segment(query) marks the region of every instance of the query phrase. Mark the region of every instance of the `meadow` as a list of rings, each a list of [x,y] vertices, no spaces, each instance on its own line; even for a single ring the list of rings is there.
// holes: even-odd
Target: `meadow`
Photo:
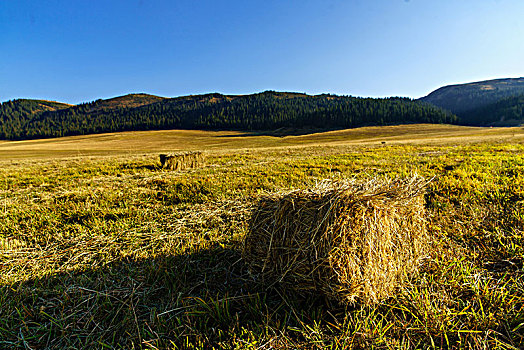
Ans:
[[[134,132],[0,143],[0,348],[11,349],[187,349],[223,348],[230,349],[466,348],[483,349],[518,349],[524,347],[524,132],[523,128],[475,128],[440,125],[412,125],[363,128],[284,137],[235,132],[167,131]],[[417,174],[431,180],[425,196],[428,229],[433,241],[417,273],[390,298],[374,305],[334,306],[319,296],[301,297],[277,285],[270,288],[260,283],[241,256],[242,239],[249,228],[250,214],[259,197],[265,193],[312,186],[323,179],[411,176]],[[199,168],[176,171],[159,168],[159,152],[200,149],[206,153],[206,164]]]

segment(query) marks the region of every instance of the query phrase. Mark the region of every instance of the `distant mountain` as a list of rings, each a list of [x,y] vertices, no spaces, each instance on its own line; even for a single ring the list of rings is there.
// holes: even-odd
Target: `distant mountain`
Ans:
[[[313,96],[299,93],[267,91],[262,93],[247,95],[227,95],[217,94],[193,95],[174,98],[166,98],[144,94],[134,94],[72,106],[59,104],[53,108],[34,108],[43,101],[29,100],[18,100],[5,102],[0,105],[0,139],[23,139],[137,130],[168,129],[180,128],[185,129],[200,129],[273,130],[281,128],[344,128],[371,125],[380,125],[410,123],[454,123],[457,119],[455,115],[426,103],[417,102],[407,98],[387,98],[383,99],[361,98],[323,94]]]
[[[432,92],[427,96],[420,99],[420,101],[430,103],[436,106],[450,111],[460,117],[463,114],[496,102],[504,98],[520,95],[524,93],[524,78],[511,78],[507,79],[500,79],[483,81],[471,83],[445,86],[438,89]]]

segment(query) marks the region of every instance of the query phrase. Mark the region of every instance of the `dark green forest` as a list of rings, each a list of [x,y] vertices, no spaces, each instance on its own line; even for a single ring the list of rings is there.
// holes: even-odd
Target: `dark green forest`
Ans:
[[[293,93],[267,91],[259,94],[232,96],[213,94],[168,98],[148,104],[132,108],[121,105],[107,108],[103,99],[66,108],[38,108],[42,101],[30,100],[15,100],[2,103],[0,107],[0,139],[14,140],[137,130],[170,129],[178,128],[182,129],[233,130],[272,130],[280,128],[346,128],[373,125],[383,125],[409,123],[457,123],[457,117],[451,113],[426,103],[419,102],[406,98],[362,98],[324,94],[315,96]]]
[[[474,114],[476,110],[482,110],[483,107],[493,104],[502,99],[524,94],[524,78],[509,78],[507,79],[496,79],[464,84],[444,86],[432,92],[427,96],[420,99],[420,101],[427,102],[456,114],[460,117],[467,115],[470,116]]]
[[[516,126],[524,123],[524,94],[516,96],[514,96],[502,99],[494,103],[489,104],[461,114],[460,120],[462,124],[484,126]]]

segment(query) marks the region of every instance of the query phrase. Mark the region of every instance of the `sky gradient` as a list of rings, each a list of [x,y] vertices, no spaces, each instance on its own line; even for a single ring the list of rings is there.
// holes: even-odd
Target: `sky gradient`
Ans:
[[[137,92],[144,92],[164,96],[175,96],[213,92],[240,94],[271,90],[381,97],[386,96],[420,97],[443,85],[499,78],[524,76],[524,0],[263,0],[234,1],[186,0],[44,0],[38,1],[0,0],[0,101],[18,98],[35,98],[77,103]]]

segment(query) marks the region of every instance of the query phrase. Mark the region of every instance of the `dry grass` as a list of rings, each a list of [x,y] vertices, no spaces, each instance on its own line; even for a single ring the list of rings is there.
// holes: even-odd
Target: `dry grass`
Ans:
[[[98,103],[91,111],[114,108],[133,108],[158,102],[166,98],[163,97],[141,93],[136,94],[131,94],[125,95],[103,100]]]
[[[335,132],[296,137],[233,137],[197,131],[175,131],[102,135],[23,143],[28,159],[14,157],[0,145],[0,274],[0,349],[317,349],[429,349],[524,349],[524,144],[516,129],[474,129],[484,137],[465,131],[470,141],[449,132],[445,138],[408,134],[380,145],[386,132],[405,130],[428,130],[428,126],[376,128],[376,135],[359,141]],[[260,195],[311,188],[322,179],[356,178],[363,181],[376,176],[389,178],[408,177],[415,172],[432,181],[424,195],[428,234],[434,239],[420,271],[399,288],[395,296],[374,304],[336,307],[313,295],[302,298],[278,285],[270,289],[258,283],[241,256],[242,242],[250,223],[249,214]],[[208,166],[180,171],[163,171],[158,165],[158,154],[179,149],[205,150]],[[66,146],[91,155],[66,158]],[[113,152],[113,156],[93,157],[93,150]],[[310,140],[287,148],[279,145],[299,140]],[[323,146],[310,146],[322,138],[332,139]],[[6,143],[12,150],[22,143]],[[263,148],[253,150],[256,140]]]
[[[345,181],[340,182],[324,181],[311,190],[298,190],[283,194],[277,193],[260,200],[244,243],[244,255],[254,269],[261,272],[264,280],[281,283],[297,291],[311,293],[321,293],[333,300],[353,304],[357,299],[365,303],[374,303],[391,296],[396,288],[416,270],[420,257],[427,253],[428,244],[424,215],[424,203],[423,194],[426,183],[420,176],[405,179],[389,180],[373,179],[365,182]]]
[[[293,148],[300,149],[312,146],[365,146],[381,145],[384,140],[387,145],[396,144],[461,144],[479,142],[504,140],[508,142],[518,141],[524,139],[524,130],[520,128],[486,128],[425,124],[414,124],[382,127],[366,127],[295,136],[278,137],[233,131],[164,130],[152,131],[140,131],[77,136],[49,139],[0,142],[0,160],[27,158],[39,159],[46,158],[64,158],[74,156],[126,155],[133,154],[156,153],[170,151],[201,150],[219,153],[245,149],[276,149]]]

